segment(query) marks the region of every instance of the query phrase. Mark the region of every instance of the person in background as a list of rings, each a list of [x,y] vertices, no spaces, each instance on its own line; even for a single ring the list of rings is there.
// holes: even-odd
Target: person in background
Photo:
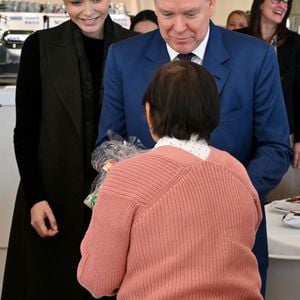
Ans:
[[[281,87],[277,60],[272,47],[255,38],[216,26],[210,20],[215,6],[216,0],[154,0],[155,8],[160,29],[112,45],[109,49],[104,74],[104,101],[99,126],[97,145],[107,138],[107,129],[111,130],[125,138],[132,136],[139,138],[143,145],[150,148],[155,145],[143,116],[141,102],[151,76],[159,66],[171,60],[188,59],[202,65],[214,76],[220,97],[221,109],[221,122],[213,132],[209,143],[216,148],[227,151],[241,162],[246,168],[253,184],[259,194],[262,207],[268,193],[278,184],[288,168],[292,157],[289,141],[289,129]],[[258,259],[262,281],[262,294],[264,291],[268,261],[267,240],[265,218],[263,218],[253,250]]]
[[[248,23],[248,17],[247,13],[241,10],[234,10],[228,15],[226,24],[226,28],[230,30],[234,30],[242,28],[247,27]]]
[[[276,51],[280,70],[281,81],[289,123],[290,133],[292,136],[294,155],[293,166],[300,169],[300,38],[299,34],[288,29],[286,24],[292,8],[293,0],[254,0],[252,4],[250,15],[249,26],[241,31],[247,33],[263,40],[274,47]]]
[[[207,145],[211,133],[219,123],[219,97],[214,78],[203,68],[194,62],[174,61],[160,67],[150,83],[143,100],[150,132],[156,144],[154,149],[121,162],[113,166],[105,180],[97,200],[89,228],[81,244],[82,257],[78,269],[78,281],[96,297],[116,294],[118,299],[144,300],[161,299],[222,299],[227,300],[254,299],[262,299],[260,292],[260,280],[256,258],[251,250],[254,244],[256,231],[262,216],[258,195],[241,163],[227,153]]]
[[[133,17],[132,16],[131,22],[130,29],[136,32],[143,33],[145,33],[154,30],[158,28],[158,23],[157,18],[154,11],[152,10],[146,9],[148,10],[143,10]]]
[[[83,203],[84,198],[90,191],[90,185],[96,174],[90,165],[90,158],[97,134],[97,125],[102,104],[101,95],[102,70],[109,45],[116,41],[135,35],[112,21],[108,15],[109,1],[82,0],[78,1],[65,0],[65,4],[70,20],[54,28],[35,32],[25,40],[22,51],[16,89],[16,124],[14,132],[14,140],[15,152],[21,180],[17,195],[9,242],[1,300],[44,300],[65,299],[80,300],[93,298],[77,283],[76,271],[80,256],[79,246],[90,219],[90,211]]]

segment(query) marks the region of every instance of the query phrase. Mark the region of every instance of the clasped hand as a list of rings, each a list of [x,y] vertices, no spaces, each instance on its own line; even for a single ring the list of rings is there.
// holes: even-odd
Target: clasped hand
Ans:
[[[36,231],[42,238],[55,236],[58,232],[58,229],[56,219],[48,202],[44,200],[39,202],[38,202],[32,206],[31,211],[31,224]]]

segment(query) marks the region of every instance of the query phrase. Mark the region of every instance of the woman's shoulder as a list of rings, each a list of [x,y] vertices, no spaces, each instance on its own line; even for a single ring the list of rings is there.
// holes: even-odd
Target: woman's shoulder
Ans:
[[[294,55],[300,53],[300,35],[296,32],[289,30],[287,32],[287,38],[284,44],[280,45],[278,48],[278,55],[280,58],[280,60],[289,61],[293,61]]]
[[[131,37],[138,35],[138,33],[128,29],[113,21],[112,20],[111,25],[112,23],[111,28],[114,32],[116,36],[117,40],[120,40]]]
[[[300,36],[297,32],[289,30],[288,31],[287,35],[288,43],[290,43],[300,45]]]
[[[46,46],[49,44],[63,45],[62,46],[71,44],[73,47],[73,41],[75,37],[80,35],[80,31],[76,25],[70,20],[69,20],[57,26],[50,28],[38,31],[37,32],[39,36],[40,41],[42,41],[42,45]]]
[[[28,36],[24,42],[24,43],[22,47],[22,50],[23,56],[25,52],[29,52],[29,53],[34,49],[38,49],[39,47],[39,33],[40,32],[36,31],[34,32]]]
[[[50,28],[39,30],[37,32],[38,36],[39,34],[40,39],[64,39],[68,36],[72,36],[71,34],[72,32],[77,30],[78,27],[70,20],[67,20],[59,25]]]
[[[64,23],[60,25],[52,28],[44,29],[39,30],[35,31],[27,37],[24,43],[24,45],[23,47],[29,44],[36,44],[40,42],[38,41],[42,38],[53,35],[54,34],[61,31],[62,29],[62,28],[66,27],[66,24]]]
[[[161,148],[156,148],[142,152],[133,157],[124,160],[117,164],[114,168],[120,172],[124,172],[129,171],[130,174],[127,176],[131,176],[138,177],[140,173],[147,174],[154,176],[156,174],[160,176],[165,172],[168,173],[166,169],[171,169],[170,175],[177,171],[175,169],[180,169],[186,165],[173,158],[172,153],[172,148],[168,150],[168,155],[165,154],[163,147],[159,147]]]
[[[253,189],[249,176],[246,169],[240,161],[239,161],[229,153],[225,151],[212,147],[210,147],[211,149],[210,155],[208,161],[209,162],[222,168],[227,170],[232,176],[239,178],[252,189]]]
[[[288,30],[288,36],[292,37],[296,39],[300,39],[300,37],[299,33],[295,32],[297,31],[293,31],[289,29]]]
[[[181,163],[178,161],[169,157],[158,148],[147,151],[148,152],[137,154],[136,156],[124,160],[118,163],[111,168],[105,181],[104,190],[118,191],[118,193],[136,198],[142,201],[141,199],[147,199],[165,189],[170,182],[176,182],[176,178],[178,178],[187,167],[185,163]]]
[[[122,26],[116,22],[112,20],[110,16],[108,15],[104,23],[104,40],[106,40],[106,44],[110,45],[111,44],[134,36],[138,34]]]

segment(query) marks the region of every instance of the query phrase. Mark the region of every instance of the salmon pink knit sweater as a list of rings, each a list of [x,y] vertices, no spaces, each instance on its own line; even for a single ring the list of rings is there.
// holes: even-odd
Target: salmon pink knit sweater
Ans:
[[[251,250],[254,243],[256,231],[261,219],[261,211],[258,197],[243,166],[229,154],[211,147],[208,159],[202,160],[184,150],[170,146],[163,146],[119,163],[109,172],[94,208],[90,225],[81,245],[82,258],[79,265],[77,274],[79,282],[97,298],[117,293],[117,299],[136,300],[183,300],[187,299],[208,300],[250,300],[262,299],[260,292],[260,279],[256,260]]]

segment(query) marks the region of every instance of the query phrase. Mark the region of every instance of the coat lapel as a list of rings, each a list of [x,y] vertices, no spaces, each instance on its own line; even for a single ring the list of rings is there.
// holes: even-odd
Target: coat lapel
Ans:
[[[81,138],[82,134],[82,114],[81,91],[80,76],[77,70],[79,69],[78,61],[71,28],[70,23],[68,23],[62,31],[58,34],[53,43],[49,43],[49,50],[47,60],[48,58],[49,65],[52,71],[52,76],[57,93],[75,127],[76,131]]]
[[[203,66],[214,76],[217,86],[219,94],[221,94],[223,88],[230,73],[230,69],[223,64],[231,58],[225,48],[223,43],[220,29],[211,22],[210,25],[210,34],[207,46],[204,57]]]

